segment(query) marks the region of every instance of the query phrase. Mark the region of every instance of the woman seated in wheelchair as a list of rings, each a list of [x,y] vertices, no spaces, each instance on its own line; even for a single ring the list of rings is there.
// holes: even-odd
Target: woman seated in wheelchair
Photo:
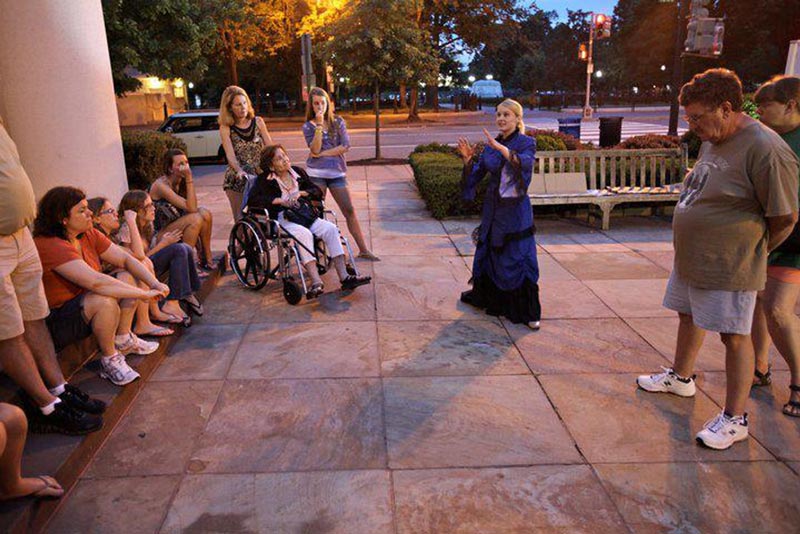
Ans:
[[[306,297],[313,298],[323,294],[324,286],[318,271],[314,254],[314,236],[322,239],[338,275],[343,290],[349,290],[370,282],[372,277],[348,274],[344,250],[337,225],[321,218],[320,206],[322,198],[322,191],[313,184],[304,169],[293,166],[282,145],[269,145],[262,152],[260,164],[263,171],[247,194],[246,204],[249,211],[266,209],[269,213],[269,217],[274,220],[298,242],[301,261],[312,284]]]

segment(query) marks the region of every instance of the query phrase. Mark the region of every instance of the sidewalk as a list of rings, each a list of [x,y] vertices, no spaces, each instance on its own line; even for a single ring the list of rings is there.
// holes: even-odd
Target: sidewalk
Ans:
[[[800,423],[779,413],[788,396],[788,373],[781,357],[774,357],[774,386],[754,392],[751,399],[751,439],[720,453],[695,444],[694,433],[719,410],[724,397],[724,352],[719,340],[709,335],[699,360],[699,393],[691,400],[636,390],[634,376],[670,364],[678,319],[659,305],[672,261],[670,225],[653,219],[614,219],[612,231],[600,232],[575,221],[537,221],[544,321],[539,333],[485,315],[457,301],[470,276],[473,220],[431,220],[417,193],[408,167],[353,167],[349,176],[361,221],[381,262],[358,266],[374,275],[374,283],[343,296],[330,273],[325,277],[328,292],[317,301],[288,306],[275,282],[258,292],[244,291],[229,274],[206,302],[207,313],[183,336],[102,448],[50,524],[48,532],[168,532],[359,533],[630,532],[795,532],[800,518]],[[215,210],[215,247],[223,247],[230,223],[226,203],[214,175],[198,179],[201,201]]]

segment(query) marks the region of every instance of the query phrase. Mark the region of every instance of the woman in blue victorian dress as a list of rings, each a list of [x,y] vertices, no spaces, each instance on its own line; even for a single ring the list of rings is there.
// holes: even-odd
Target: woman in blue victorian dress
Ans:
[[[506,317],[512,322],[526,325],[533,330],[538,330],[541,316],[538,287],[539,272],[537,259],[532,208],[527,193],[531,178],[536,146],[535,139],[524,135],[523,107],[514,100],[506,99],[497,106],[496,121],[500,134],[494,138],[484,129],[487,140],[485,149],[477,156],[475,147],[462,137],[458,142],[458,151],[464,161],[463,199],[473,201],[478,183],[489,174],[473,267],[473,288],[461,294],[461,301],[486,310],[487,314]]]

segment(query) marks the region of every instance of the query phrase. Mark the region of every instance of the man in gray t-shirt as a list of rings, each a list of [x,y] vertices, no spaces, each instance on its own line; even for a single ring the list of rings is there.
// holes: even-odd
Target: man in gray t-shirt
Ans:
[[[690,127],[703,141],[698,161],[686,179],[673,219],[675,262],[667,287],[663,305],[679,314],[679,326],[673,367],[661,373],[638,376],[637,385],[646,391],[672,393],[686,398],[695,395],[694,366],[706,330],[718,332],[726,348],[727,381],[725,406],[722,412],[707,422],[697,435],[697,441],[713,449],[725,449],[749,436],[745,408],[754,370],[754,353],[750,335],[757,291],[765,286],[767,253],[781,243],[790,233],[798,217],[798,159],[779,136],[742,112],[743,95],[740,81],[733,72],[723,69],[712,69],[696,76],[682,88],[680,96]]]

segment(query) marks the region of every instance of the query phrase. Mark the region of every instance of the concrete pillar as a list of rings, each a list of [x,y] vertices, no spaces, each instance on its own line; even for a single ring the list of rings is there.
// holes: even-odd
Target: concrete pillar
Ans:
[[[102,9],[100,0],[0,0],[0,113],[4,118],[7,129],[17,145],[23,165],[31,178],[37,198],[56,185],[71,185],[82,188],[89,196],[106,196],[115,204],[128,189]]]

